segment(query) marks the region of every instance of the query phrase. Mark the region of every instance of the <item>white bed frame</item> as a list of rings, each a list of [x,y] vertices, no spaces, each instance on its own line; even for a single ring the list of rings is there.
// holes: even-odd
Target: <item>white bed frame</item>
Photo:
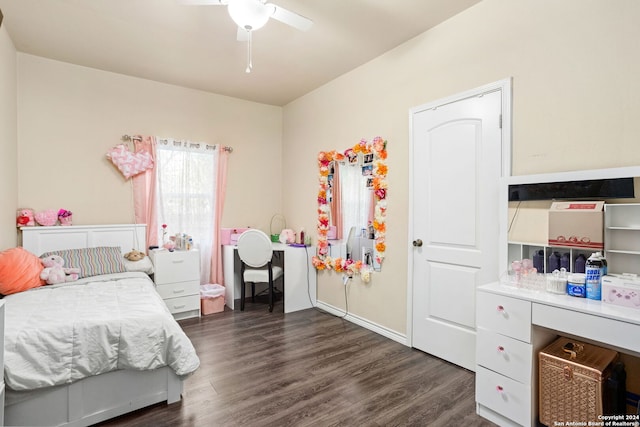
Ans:
[[[27,394],[25,398],[5,406],[5,425],[27,426],[87,426],[160,402],[174,403],[180,401],[183,388],[183,382],[168,366],[151,371],[139,371],[121,370],[87,378],[67,385],[54,387]],[[146,225],[124,224],[120,225],[36,227],[21,227],[22,247],[39,256],[46,251],[102,246],[120,246],[123,254],[135,248],[145,253],[145,239]]]

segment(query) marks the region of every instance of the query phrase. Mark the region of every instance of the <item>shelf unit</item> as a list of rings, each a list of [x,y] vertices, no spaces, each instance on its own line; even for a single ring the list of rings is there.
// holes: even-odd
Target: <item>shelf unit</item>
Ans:
[[[573,247],[550,246],[539,243],[523,242],[508,242],[508,265],[515,261],[527,258],[533,260],[533,254],[539,250],[544,250],[544,272],[550,272],[547,267],[549,256],[554,252],[558,252],[562,255],[568,253],[570,257],[570,267],[569,272],[573,272],[576,258],[581,254],[587,258],[595,251],[592,249]]]
[[[613,204],[605,205],[605,219],[604,223],[605,229],[605,256],[607,260],[609,273],[629,273],[640,274],[640,204],[635,203],[631,204]]]

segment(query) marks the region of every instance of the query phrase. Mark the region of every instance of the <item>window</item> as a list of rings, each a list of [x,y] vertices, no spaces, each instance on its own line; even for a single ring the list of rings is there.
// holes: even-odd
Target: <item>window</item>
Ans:
[[[214,230],[214,220],[216,201],[216,169],[218,162],[218,149],[214,146],[205,144],[159,139],[156,148],[157,186],[156,184],[158,224],[167,224],[166,235],[163,242],[162,231],[158,229],[161,244],[178,233],[191,236],[194,247],[200,251],[201,261],[201,283],[209,282]]]

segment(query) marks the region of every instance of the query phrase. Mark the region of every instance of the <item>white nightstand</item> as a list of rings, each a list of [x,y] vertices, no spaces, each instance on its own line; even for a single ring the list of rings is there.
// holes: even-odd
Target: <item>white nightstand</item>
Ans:
[[[200,253],[196,250],[170,252],[166,250],[157,250],[149,252],[154,265],[154,281],[156,285],[156,290],[163,299],[176,320],[200,316]]]

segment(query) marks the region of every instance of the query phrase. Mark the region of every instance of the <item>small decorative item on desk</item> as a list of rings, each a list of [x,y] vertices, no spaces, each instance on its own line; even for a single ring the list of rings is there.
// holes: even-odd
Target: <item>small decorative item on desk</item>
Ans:
[[[501,278],[501,283],[508,286],[532,290],[545,290],[545,278],[544,274],[539,273],[535,267],[533,267],[533,263],[531,259],[524,259],[511,262],[511,269],[506,272]]]
[[[72,212],[68,210],[64,209],[59,209],[58,212],[58,219],[60,223],[60,225],[65,226],[71,226],[72,224]]]
[[[279,239],[281,243],[286,244],[295,243],[296,238],[295,237],[295,233],[293,230],[289,229],[283,229],[280,234]]]
[[[546,280],[546,291],[551,293],[560,294],[565,294],[567,289],[567,281],[568,277],[567,272],[565,268],[561,268],[560,270],[554,270],[553,273],[547,275]]]

